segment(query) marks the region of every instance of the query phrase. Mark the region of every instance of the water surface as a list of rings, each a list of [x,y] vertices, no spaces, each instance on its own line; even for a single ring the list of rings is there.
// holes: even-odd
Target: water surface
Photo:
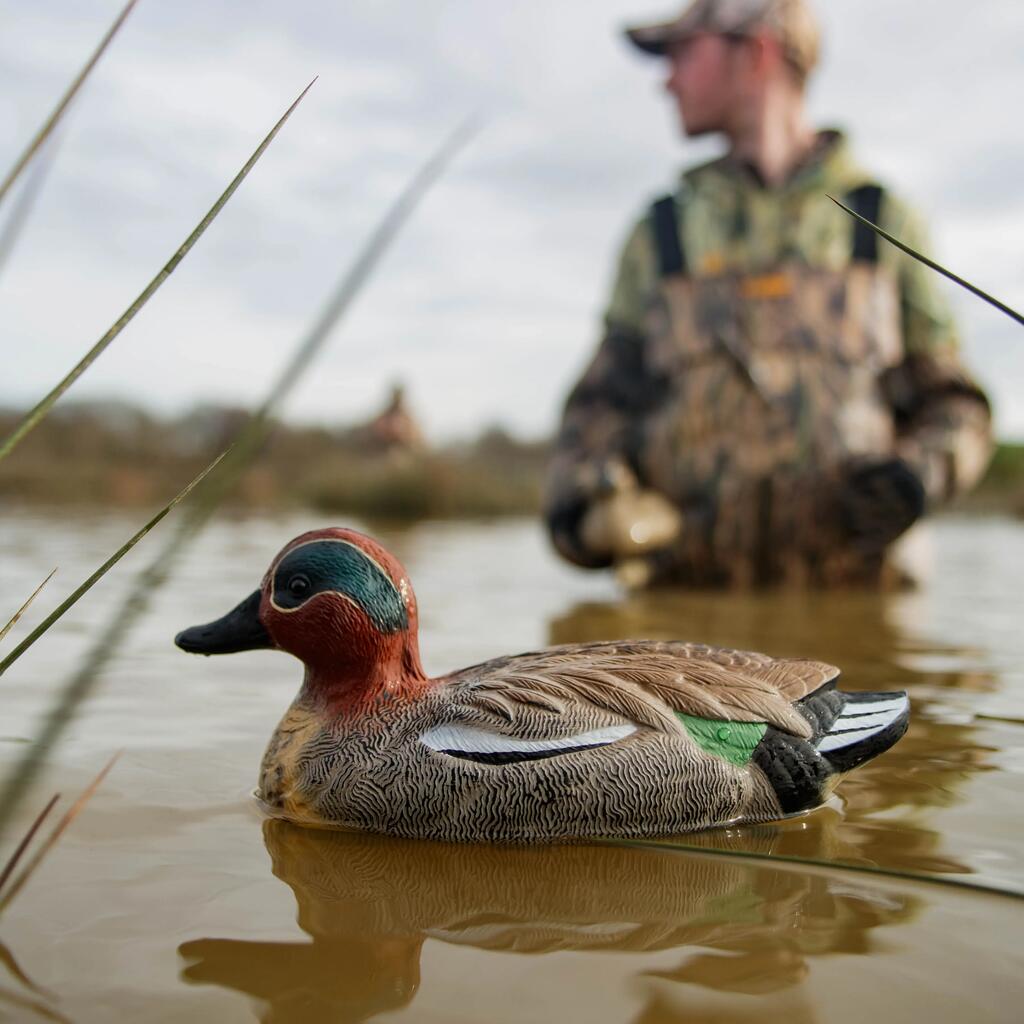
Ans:
[[[262,748],[298,685],[298,663],[274,651],[203,660],[177,653],[170,642],[178,628],[217,616],[252,591],[276,549],[303,529],[327,524],[313,516],[220,522],[201,538],[118,658],[51,763],[37,803],[53,790],[74,794],[118,748],[125,752],[103,789],[1,922],[0,1020],[568,1022],[857,1021],[1016,1021],[1024,991],[1024,903],[963,884],[1024,893],[1021,780],[1024,769],[1024,666],[1020,636],[1024,528],[1008,521],[941,519],[914,538],[912,556],[926,582],[913,593],[788,595],[654,594],[623,597],[610,580],[558,565],[533,522],[370,528],[406,563],[421,602],[423,659],[432,673],[548,643],[624,637],[681,638],[827,660],[842,666],[845,688],[910,690],[914,709],[911,731],[893,751],[847,778],[827,808],[783,823],[683,837],[679,846],[510,849],[448,846],[308,830],[262,818],[250,797]],[[136,527],[126,519],[9,515],[0,519],[5,605],[13,609],[55,564],[61,573],[9,642],[15,641]],[[4,767],[13,762],[53,696],[156,544],[153,537],[3,678],[0,752]],[[722,851],[814,860],[822,865],[723,857]],[[37,988],[15,978],[14,963]]]

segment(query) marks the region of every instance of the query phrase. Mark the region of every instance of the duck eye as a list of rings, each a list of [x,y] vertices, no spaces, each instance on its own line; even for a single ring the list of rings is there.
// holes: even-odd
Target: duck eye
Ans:
[[[287,586],[288,591],[292,596],[299,597],[303,597],[307,595],[311,588],[310,580],[304,574],[297,574],[290,579]]]

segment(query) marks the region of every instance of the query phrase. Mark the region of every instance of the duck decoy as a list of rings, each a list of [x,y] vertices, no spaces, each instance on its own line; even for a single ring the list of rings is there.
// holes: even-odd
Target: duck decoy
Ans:
[[[567,645],[497,659],[429,679],[419,656],[417,603],[405,569],[378,541],[351,529],[335,528],[301,534],[277,555],[258,590],[220,620],[181,631],[175,643],[186,652],[213,655],[264,648],[286,650],[306,665],[301,689],[271,738],[260,769],[258,796],[273,813],[299,822],[444,841],[525,843],[674,835],[723,825],[773,820],[821,805],[843,774],[890,748],[908,728],[909,702],[906,693],[846,693],[836,688],[839,669],[813,660],[785,659],[685,642],[621,641]]]

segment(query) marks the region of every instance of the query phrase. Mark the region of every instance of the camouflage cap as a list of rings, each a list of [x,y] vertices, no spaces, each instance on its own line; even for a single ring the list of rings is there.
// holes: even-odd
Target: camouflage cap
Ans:
[[[626,35],[638,48],[650,54],[665,55],[670,44],[700,33],[750,35],[763,29],[776,36],[782,44],[787,58],[804,75],[810,73],[818,62],[820,50],[820,32],[817,20],[806,0],[694,0],[675,20],[627,28]]]

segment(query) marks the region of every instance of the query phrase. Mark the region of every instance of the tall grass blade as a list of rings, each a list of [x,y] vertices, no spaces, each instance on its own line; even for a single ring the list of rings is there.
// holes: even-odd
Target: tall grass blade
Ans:
[[[159,289],[211,224],[255,165],[315,82],[315,77],[276,123],[229,185],[175,253],[129,307],[65,377],[26,415],[0,448],[0,459],[6,457],[25,436],[49,411],[56,402],[105,350]]]
[[[1024,325],[1024,315],[927,257],[911,248],[869,220],[863,217],[830,195],[829,197],[834,203],[855,219],[907,254],[972,293],[1020,324]]]
[[[335,288],[317,319],[302,339],[259,406],[234,441],[223,469],[204,491],[202,501],[197,501],[178,527],[179,532],[190,533],[198,529],[227,494],[268,437],[273,427],[272,418],[327,342],[331,332],[343,318],[392,242],[432,185],[438,180],[457,154],[478,131],[478,122],[474,117],[462,124],[424,164],[389,208]]]
[[[16,647],[0,663],[0,677],[19,658],[99,581],[108,572],[182,501],[226,456],[226,452],[221,454],[113,554],[81,584]]]
[[[178,526],[154,561],[137,577],[134,585],[80,664],[44,723],[43,729],[18,764],[0,794],[0,838],[35,779],[49,751],[96,684],[97,679],[138,620],[146,613],[152,596],[167,579],[177,560],[211,515],[269,433],[271,415],[319,351],[394,236],[425,193],[475,131],[475,122],[469,122],[456,131],[422,168],[387,213],[333,293],[324,310],[268,392],[263,403],[235,441],[228,465],[210,482],[217,487]]]
[[[59,793],[53,796],[37,817],[23,837],[0,873],[0,894],[2,894],[5,884],[17,866],[29,845],[43,823],[61,798]]]
[[[267,419],[285,398],[322,348],[330,332],[342,318],[373,272],[389,246],[411,216],[428,190],[436,183],[457,155],[480,130],[480,122],[475,116],[462,123],[423,165],[396,199],[357,255],[355,261],[339,282],[320,315],[272,387],[256,414],[256,419]]]
[[[24,887],[49,853],[95,793],[120,756],[119,752],[114,755],[62,817],[49,835],[39,846],[25,867],[6,892],[0,895],[0,916],[3,913]]]
[[[59,570],[55,567],[10,619],[0,632],[0,642],[2,642],[13,627],[16,624],[56,573]]]
[[[56,138],[36,161],[31,173],[16,198],[15,203],[0,235],[0,275],[1,275],[19,239],[55,159],[55,148],[57,144]]]
[[[956,878],[898,869],[888,868],[873,864],[823,860],[796,855],[769,853],[751,850],[736,850],[693,844],[647,840],[618,839],[603,841],[610,845],[703,855],[710,857],[756,861],[775,866],[794,866],[810,870],[854,872],[890,879],[969,890],[1013,899],[1024,900],[1024,891]]]
[[[17,160],[0,185],[0,204],[16,180],[54,130],[64,113],[138,1],[129,0],[87,62],[65,92],[55,108]]]
[[[333,291],[319,316],[299,343],[260,405],[237,437],[223,469],[180,523],[179,532],[192,533],[201,527],[237,481],[272,430],[272,418],[324,346],[330,334],[347,312],[392,242],[432,185],[438,180],[457,154],[479,131],[478,118],[470,118],[456,129],[423,165],[389,208]]]

